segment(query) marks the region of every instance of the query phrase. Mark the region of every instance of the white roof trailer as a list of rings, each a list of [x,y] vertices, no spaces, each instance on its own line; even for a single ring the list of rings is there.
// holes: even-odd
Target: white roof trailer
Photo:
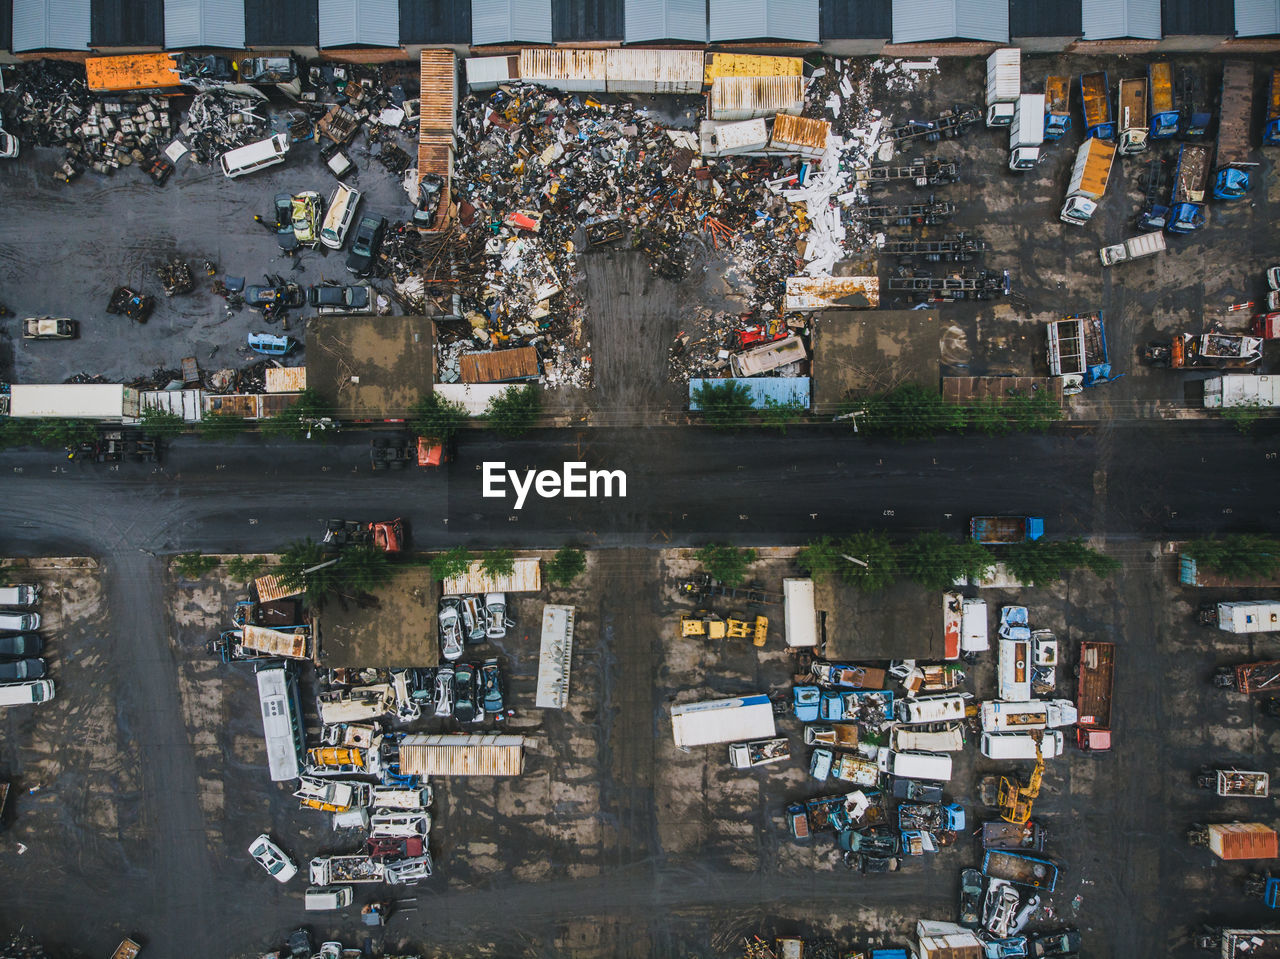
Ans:
[[[773,738],[776,734],[772,704],[766,694],[754,694],[735,698],[674,705],[671,710],[673,733],[676,746],[683,748],[702,745]]]
[[[81,419],[120,423],[136,421],[140,415],[140,392],[119,384],[15,384],[10,387],[10,415],[15,418],[54,418]]]
[[[818,643],[817,615],[814,594],[814,583],[812,579],[794,578],[783,579],[785,635],[786,645],[791,648],[816,647]]]
[[[1280,601],[1265,600],[1257,601],[1222,602],[1217,605],[1219,629],[1233,633],[1247,633],[1280,632]]]

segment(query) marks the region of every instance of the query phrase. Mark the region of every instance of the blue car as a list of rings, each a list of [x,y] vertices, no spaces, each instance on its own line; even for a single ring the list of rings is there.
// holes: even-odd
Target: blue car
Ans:
[[[1027,938],[1022,936],[987,941],[984,945],[985,959],[1019,959],[1027,956]]]
[[[505,707],[501,675],[498,660],[494,658],[485,660],[480,668],[482,695],[482,704],[485,712],[500,719]]]
[[[819,716],[819,703],[822,695],[818,686],[814,685],[793,686],[793,711],[797,719],[803,722],[812,722],[817,720]]]
[[[263,332],[248,334],[247,343],[250,349],[260,354],[271,356],[284,356],[291,352],[297,344],[290,336],[281,336]]]

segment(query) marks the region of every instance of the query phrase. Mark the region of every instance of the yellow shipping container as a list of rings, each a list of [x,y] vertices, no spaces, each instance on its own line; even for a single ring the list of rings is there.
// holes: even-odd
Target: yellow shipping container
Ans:
[[[708,55],[705,62],[704,83],[709,86],[716,78],[739,77],[803,76],[803,58],[725,53],[713,53]]]

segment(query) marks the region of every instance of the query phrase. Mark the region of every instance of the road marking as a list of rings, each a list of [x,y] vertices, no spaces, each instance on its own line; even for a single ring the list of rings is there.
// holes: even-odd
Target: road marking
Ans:
[[[746,514],[738,514],[738,517],[740,521],[744,521],[748,520],[748,515]]]
[[[215,466],[215,471],[219,471],[223,470],[227,468],[225,464],[219,464]]]
[[[508,517],[508,522],[518,522],[520,516],[513,514]]]
[[[251,525],[257,525],[260,521],[256,518],[249,518],[248,522],[250,526]]]
[[[882,515],[888,517],[892,517],[895,515],[895,511],[891,509],[887,509],[883,511]]]
[[[810,518],[816,520],[818,516],[818,513],[814,512],[816,513],[810,513]]]
[[[17,473],[21,473],[25,470],[24,469],[23,467],[14,467],[13,472]]]

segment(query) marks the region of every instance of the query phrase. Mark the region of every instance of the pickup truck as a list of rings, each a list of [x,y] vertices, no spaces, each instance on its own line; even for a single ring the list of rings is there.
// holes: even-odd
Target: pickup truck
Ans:
[[[350,883],[377,883],[385,881],[385,867],[383,863],[363,855],[352,856],[325,856],[312,858],[309,868],[309,878],[311,886],[326,886]]]
[[[1051,892],[1056,888],[1059,872],[1058,866],[1050,860],[1015,851],[996,849],[989,849],[983,857],[982,872],[989,877],[1000,879],[1025,887]]]
[[[831,768],[831,775],[838,779],[865,787],[874,787],[878,785],[879,779],[879,770],[876,763],[845,752],[834,759]]]
[[[886,671],[880,668],[828,662],[816,661],[810,665],[811,671],[819,684],[827,686],[855,689],[873,689],[877,690],[885,688]]]
[[[740,769],[756,767],[790,759],[789,740],[785,737],[767,739],[729,744],[729,760],[731,767]]]
[[[977,516],[970,519],[970,535],[976,542],[986,545],[1005,545],[1039,540],[1044,535],[1044,521],[1041,517],[1021,516]]]

